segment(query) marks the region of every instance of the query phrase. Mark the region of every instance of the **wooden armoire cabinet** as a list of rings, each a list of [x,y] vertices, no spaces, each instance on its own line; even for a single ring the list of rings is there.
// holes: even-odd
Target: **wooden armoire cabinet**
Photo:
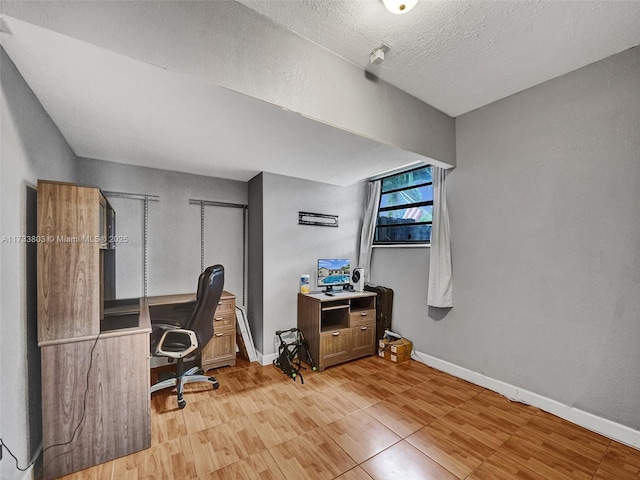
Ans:
[[[150,447],[149,343],[150,321],[145,297],[128,307],[129,315],[105,311],[105,297],[115,294],[115,273],[108,271],[116,261],[108,255],[116,255],[109,242],[109,232],[115,228],[115,215],[99,188],[49,181],[38,181],[37,240],[38,343],[41,349],[43,442],[44,454],[43,459],[44,479],[52,479]],[[102,322],[108,315],[114,322]]]

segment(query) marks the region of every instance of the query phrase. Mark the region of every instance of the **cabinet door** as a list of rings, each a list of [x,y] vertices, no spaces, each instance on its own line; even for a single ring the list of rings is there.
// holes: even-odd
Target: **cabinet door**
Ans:
[[[352,345],[352,353],[354,357],[373,354],[375,353],[375,341],[376,329],[375,322],[370,322],[365,324],[361,324],[358,326],[351,329]]]
[[[235,349],[236,345],[235,340],[235,328],[230,329],[229,328],[216,330],[213,336],[202,352],[202,366],[205,370],[222,366],[235,364]]]
[[[351,350],[351,339],[350,330],[346,329],[332,331],[320,334],[320,370],[327,366],[342,362],[347,358]]]

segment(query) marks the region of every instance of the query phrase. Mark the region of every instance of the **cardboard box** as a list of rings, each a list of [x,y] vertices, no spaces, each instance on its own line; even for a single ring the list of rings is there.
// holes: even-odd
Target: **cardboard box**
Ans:
[[[412,343],[404,338],[396,340],[390,341],[387,339],[383,339],[379,341],[379,348],[378,355],[387,360],[397,363],[407,361],[411,358],[412,348]]]

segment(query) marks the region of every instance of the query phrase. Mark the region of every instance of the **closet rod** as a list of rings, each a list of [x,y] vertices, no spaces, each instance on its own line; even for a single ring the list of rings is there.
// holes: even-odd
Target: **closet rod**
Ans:
[[[189,199],[189,204],[197,204],[207,206],[232,207],[230,208],[242,208],[246,209],[248,206],[245,204],[241,204],[224,202],[204,200],[193,199]]]
[[[160,201],[160,197],[156,195],[139,194],[131,193],[120,192],[104,191],[104,195],[108,197],[121,198],[132,199],[137,200]]]

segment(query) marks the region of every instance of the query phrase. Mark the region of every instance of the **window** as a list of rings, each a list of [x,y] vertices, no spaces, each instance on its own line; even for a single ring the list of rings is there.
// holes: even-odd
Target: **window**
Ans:
[[[378,211],[374,241],[374,245],[399,244],[421,244],[430,243],[432,226],[433,198],[432,172],[430,166],[425,166],[393,175],[382,179],[380,205]]]

